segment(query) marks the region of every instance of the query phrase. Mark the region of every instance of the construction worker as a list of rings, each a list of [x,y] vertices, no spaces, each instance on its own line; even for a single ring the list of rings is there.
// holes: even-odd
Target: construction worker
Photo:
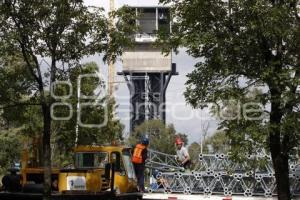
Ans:
[[[158,170],[156,169],[152,172],[152,176],[150,178],[151,183],[150,185],[151,189],[155,191],[156,190],[163,188],[165,191],[169,191],[170,189],[170,187],[167,180],[160,175],[158,174],[162,173]]]
[[[177,155],[176,156],[177,161],[181,164],[180,165],[186,169],[189,169],[191,164],[191,162],[189,154],[187,149],[183,146],[184,144],[182,140],[180,139],[182,138],[176,138],[175,145],[176,143],[176,149],[177,147],[176,151]]]
[[[146,137],[144,137],[141,141],[141,142],[136,145],[133,151],[132,161],[134,166],[136,176],[137,176],[138,185],[140,193],[141,192],[145,192],[144,183],[144,176],[145,166],[145,162],[147,158],[147,148],[149,144],[149,139]]]

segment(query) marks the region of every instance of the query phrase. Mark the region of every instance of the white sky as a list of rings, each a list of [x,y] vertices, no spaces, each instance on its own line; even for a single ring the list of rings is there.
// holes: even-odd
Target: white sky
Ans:
[[[120,7],[124,5],[137,6],[148,6],[157,5],[159,1],[157,0],[115,0],[115,6],[116,8]],[[100,7],[104,7],[106,9],[110,8],[109,7],[109,1],[111,0],[84,0],[84,1],[86,4],[87,5]]]
[[[185,90],[186,74],[192,71],[195,63],[195,59],[187,55],[183,49],[182,49],[178,55],[173,55],[173,60],[172,62],[177,64],[177,71],[179,72],[179,76],[173,76],[166,92],[166,96],[167,110],[173,107],[174,103],[177,105],[175,110],[173,109],[172,113],[167,113],[167,123],[173,123],[177,132],[186,133],[189,137],[189,142],[190,144],[195,141],[199,142],[201,137],[201,124],[209,121],[210,125],[208,133],[211,134],[216,131],[216,121],[209,117],[208,111],[195,110],[186,104],[183,94]],[[129,117],[129,112],[124,112],[128,114],[122,114],[121,110],[126,109],[128,110],[129,98],[129,92],[122,76],[117,76],[116,81],[123,82],[118,84],[116,94],[116,100],[120,107],[117,110],[117,115],[125,126],[125,135],[129,130],[129,120],[125,119]],[[158,5],[158,0],[115,0],[115,7],[117,8],[126,4],[132,6],[149,6]],[[102,61],[101,56],[93,56],[84,59],[83,62],[92,61],[96,62],[100,67],[103,74],[107,76],[107,66]],[[109,0],[85,0],[86,5],[101,7],[103,7],[108,11],[109,5]],[[116,67],[116,71],[122,71],[122,64],[120,60],[115,65]],[[128,98],[117,98],[120,96]],[[204,120],[203,118],[209,118],[208,120]]]

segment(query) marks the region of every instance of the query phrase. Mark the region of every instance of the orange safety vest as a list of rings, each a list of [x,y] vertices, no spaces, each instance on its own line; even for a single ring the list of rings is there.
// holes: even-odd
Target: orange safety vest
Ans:
[[[136,164],[140,164],[143,163],[142,155],[142,151],[146,148],[145,145],[141,144],[137,144],[134,150],[132,158],[132,162]]]

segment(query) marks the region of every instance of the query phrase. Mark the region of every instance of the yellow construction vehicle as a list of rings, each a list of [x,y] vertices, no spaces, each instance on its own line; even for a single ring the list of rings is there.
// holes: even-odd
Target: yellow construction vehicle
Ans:
[[[52,194],[60,199],[64,199],[63,196],[76,195],[76,199],[79,199],[77,194],[83,195],[85,199],[91,196],[98,196],[98,199],[105,199],[108,197],[102,194],[109,194],[110,199],[141,199],[142,195],[137,192],[137,183],[131,159],[131,149],[124,146],[116,145],[104,146],[86,145],[84,146],[77,146],[74,150],[74,165],[71,167],[59,169],[60,168],[52,168]],[[20,192],[25,195],[43,192],[43,167],[38,167],[35,162],[29,159],[29,153],[27,149],[24,149],[22,157],[20,173],[17,177],[16,174],[7,175],[3,184],[16,200],[15,192]],[[24,195],[20,197],[24,199]],[[32,156],[36,158],[38,156]]]
[[[60,170],[58,178],[58,188],[59,192],[64,192],[78,190],[82,190],[92,192],[96,192],[105,191],[110,188],[109,180],[113,179],[114,190],[118,193],[124,193],[137,192],[137,184],[133,166],[131,162],[131,156],[130,149],[125,147],[119,146],[79,146],[75,148],[75,169],[66,169]],[[112,171],[114,171],[114,176],[110,179]],[[112,170],[111,169],[113,165],[114,169]]]

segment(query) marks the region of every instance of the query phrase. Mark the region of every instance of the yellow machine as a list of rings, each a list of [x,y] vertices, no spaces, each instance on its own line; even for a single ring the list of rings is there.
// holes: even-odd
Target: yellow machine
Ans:
[[[75,160],[74,167],[64,169],[52,168],[52,191],[62,193],[97,193],[114,189],[117,194],[132,193],[137,192],[137,184],[133,166],[131,160],[130,148],[122,146],[91,146],[77,146],[74,150]],[[21,173],[21,181],[22,187],[30,192],[42,191],[43,177],[43,168],[32,165],[28,158],[28,152],[24,151],[23,153]]]
[[[114,183],[113,183],[115,191],[118,193],[128,193],[137,191],[137,184],[133,166],[131,162],[131,156],[130,149],[125,147],[117,146],[79,146],[75,148],[75,169],[65,169],[60,171],[58,179],[58,188],[60,192],[72,191],[77,190],[81,191],[98,192],[107,190],[110,188],[110,184],[109,177],[112,177],[111,171],[114,171]],[[112,163],[114,166],[114,170],[110,170]]]

